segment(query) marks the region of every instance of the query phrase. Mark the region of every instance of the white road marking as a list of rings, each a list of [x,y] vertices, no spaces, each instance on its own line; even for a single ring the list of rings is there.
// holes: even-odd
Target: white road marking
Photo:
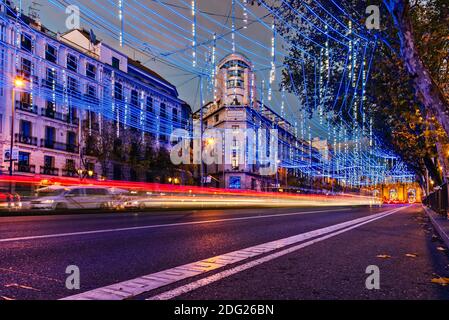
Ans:
[[[276,214],[253,216],[234,218],[221,219],[185,222],[168,224],[149,225],[134,227],[95,230],[66,233],[53,234],[21,237],[0,239],[0,243],[5,242],[9,242],[31,240],[53,238],[58,237],[62,237],[94,234],[138,230],[158,228],[165,227],[170,227],[192,225],[204,224],[221,222],[236,221],[258,219],[289,216],[298,215],[327,212],[348,211],[348,209],[333,209],[329,210],[323,210],[311,211],[299,212],[280,214]]]
[[[283,256],[294,252],[298,250],[338,235],[385,217],[395,213],[392,212],[373,219],[360,223],[338,231],[314,239],[272,254],[263,257],[238,266],[195,281],[148,298],[147,300],[169,300],[207,285],[233,275],[257,266]]]
[[[64,300],[116,300],[127,299],[182,280],[203,274],[203,273],[221,268],[228,265],[232,264],[304,241],[314,238],[352,226],[370,222],[392,214],[404,208],[402,207],[376,214],[348,221],[289,237],[269,242],[243,249],[191,263],[144,276],[107,286],[64,298]]]

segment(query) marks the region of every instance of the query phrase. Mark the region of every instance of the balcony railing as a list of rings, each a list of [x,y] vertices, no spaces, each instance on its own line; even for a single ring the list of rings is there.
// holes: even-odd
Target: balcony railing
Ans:
[[[41,166],[40,169],[40,174],[55,176],[59,176],[59,170],[58,168],[54,168],[45,166]]]
[[[65,122],[66,123],[77,125],[79,124],[79,119],[76,117],[71,116],[67,114],[60,113],[50,109],[45,108],[41,108],[41,115],[48,118]]]
[[[15,134],[15,143],[20,143],[35,146],[37,146],[37,141],[38,141],[36,137],[33,137],[21,134]]]
[[[41,143],[40,146],[44,148],[73,153],[78,153],[79,151],[79,146],[72,144],[67,144],[54,141],[46,139],[41,139]]]
[[[63,90],[63,86],[59,84],[55,83],[51,80],[47,79],[42,79],[41,82],[41,86],[45,88],[52,89],[54,88],[57,91],[61,91]]]
[[[84,94],[84,100],[89,103],[91,103],[97,105],[99,104],[100,100],[95,96],[88,94]]]
[[[62,169],[62,176],[67,177],[78,177],[78,174],[76,170],[74,169]]]
[[[91,129],[95,131],[99,131],[99,123],[94,121],[89,123],[89,121],[87,120],[83,120],[82,124],[83,128],[88,129],[90,128]]]
[[[15,163],[14,166],[14,171],[18,172],[29,173],[35,173],[35,165],[23,164]]]
[[[38,109],[36,105],[33,105],[29,103],[16,100],[15,107],[16,109],[24,111],[31,113],[36,114],[38,113]]]

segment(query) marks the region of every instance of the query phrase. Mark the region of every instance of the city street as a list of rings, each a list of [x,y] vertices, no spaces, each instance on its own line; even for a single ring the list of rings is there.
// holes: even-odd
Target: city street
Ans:
[[[449,287],[430,282],[434,278],[449,276],[449,261],[446,248],[437,238],[421,206],[409,206],[309,208],[178,211],[142,213],[138,212],[76,215],[53,215],[29,217],[0,217],[0,299],[98,299],[102,298],[117,299],[119,291],[121,298],[133,299],[449,299]],[[380,273],[380,290],[368,290],[365,285],[368,265],[378,266]],[[76,265],[80,271],[80,290],[66,289],[66,267]]]

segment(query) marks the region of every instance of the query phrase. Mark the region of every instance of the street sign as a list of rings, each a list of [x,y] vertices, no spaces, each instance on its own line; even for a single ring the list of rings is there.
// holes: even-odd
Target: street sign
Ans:
[[[5,146],[4,149],[4,153],[3,151],[4,157],[4,161],[7,162],[11,161],[11,151],[9,146]],[[13,147],[12,154],[12,159],[13,161],[17,161],[18,160],[19,148],[17,147]]]
[[[212,178],[210,175],[206,177],[203,177],[203,183],[211,183],[212,179]]]

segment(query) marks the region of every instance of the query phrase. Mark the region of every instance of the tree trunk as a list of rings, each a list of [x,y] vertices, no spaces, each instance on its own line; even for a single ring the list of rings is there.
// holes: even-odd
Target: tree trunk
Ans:
[[[448,104],[440,88],[433,80],[428,70],[422,61],[417,50],[413,33],[413,29],[409,12],[409,4],[408,0],[383,0],[388,9],[394,21],[395,25],[398,30],[398,34],[401,46],[401,55],[406,69],[412,78],[414,87],[418,98],[427,110],[433,114],[440,123],[449,136],[449,123]]]
[[[446,183],[447,181],[447,177],[446,179],[447,173],[447,163],[443,144],[440,137],[436,134],[435,135],[435,144],[437,152],[439,165],[441,166],[442,183]],[[437,132],[436,131],[435,127],[431,121],[430,122],[430,128],[433,133]]]

